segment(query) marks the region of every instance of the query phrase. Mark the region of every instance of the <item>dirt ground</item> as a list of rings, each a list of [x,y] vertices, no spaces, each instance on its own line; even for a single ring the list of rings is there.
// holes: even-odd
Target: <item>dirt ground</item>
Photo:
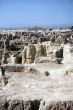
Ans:
[[[0,91],[0,97],[1,95],[5,95],[10,99],[16,97],[20,97],[24,98],[26,97],[32,99],[38,99],[36,98],[47,100],[47,99],[50,100],[72,100],[73,98],[73,72],[68,72],[67,74],[67,70],[72,69],[72,65],[67,65],[59,64],[61,65],[56,64],[52,64],[46,63],[48,64],[42,63],[44,64],[39,63],[41,64],[27,64],[25,65],[27,69],[23,72],[19,73],[21,72],[7,72],[5,73],[8,78],[8,84],[4,87],[1,86]],[[49,74],[46,74],[47,73]]]

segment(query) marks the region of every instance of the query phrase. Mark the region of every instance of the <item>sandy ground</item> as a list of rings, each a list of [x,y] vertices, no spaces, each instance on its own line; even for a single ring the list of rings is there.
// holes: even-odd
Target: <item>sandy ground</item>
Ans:
[[[56,64],[46,63],[48,64],[44,63],[39,63],[41,64],[27,64],[25,65],[28,69],[24,72],[21,73],[15,72],[12,73],[8,72],[5,73],[8,78],[9,76],[8,83],[5,87],[1,87],[0,90],[0,96],[5,96],[3,95],[7,96],[8,100],[13,98],[20,97],[23,99],[26,98],[33,99],[37,99],[52,100],[52,101],[57,100],[68,100],[66,101],[71,100],[73,100],[73,73],[71,72],[70,71],[68,75],[66,74],[66,70],[68,70],[68,69],[73,67],[72,64],[72,63],[68,65],[69,64]],[[45,75],[45,71],[48,71],[49,73],[49,75],[47,76]],[[29,69],[32,68],[31,70]]]

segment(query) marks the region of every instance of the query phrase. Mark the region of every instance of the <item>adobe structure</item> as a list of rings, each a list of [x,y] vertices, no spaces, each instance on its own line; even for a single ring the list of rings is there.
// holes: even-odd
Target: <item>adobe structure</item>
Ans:
[[[23,30],[0,30],[0,110],[73,110],[73,30],[71,29],[63,29],[59,30],[51,29],[40,29],[38,28],[37,30],[27,28],[29,29]]]

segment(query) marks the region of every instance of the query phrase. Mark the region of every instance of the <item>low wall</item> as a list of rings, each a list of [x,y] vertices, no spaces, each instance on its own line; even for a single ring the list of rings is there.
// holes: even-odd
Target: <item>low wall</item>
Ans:
[[[73,110],[73,101],[50,101],[52,102],[48,101],[49,102],[40,100],[39,99],[35,100],[30,100],[24,99],[26,100],[19,99],[15,99],[7,100],[7,99],[2,97],[1,99],[0,97],[0,110]]]
[[[23,72],[25,70],[25,66],[20,64],[11,65],[7,64],[1,66],[6,69],[5,70],[5,71],[12,72]]]

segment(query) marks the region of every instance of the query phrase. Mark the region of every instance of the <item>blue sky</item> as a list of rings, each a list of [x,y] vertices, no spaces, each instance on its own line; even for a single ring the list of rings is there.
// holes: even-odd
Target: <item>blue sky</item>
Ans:
[[[40,26],[66,26],[73,25],[73,0],[0,0],[0,27],[23,27]]]

